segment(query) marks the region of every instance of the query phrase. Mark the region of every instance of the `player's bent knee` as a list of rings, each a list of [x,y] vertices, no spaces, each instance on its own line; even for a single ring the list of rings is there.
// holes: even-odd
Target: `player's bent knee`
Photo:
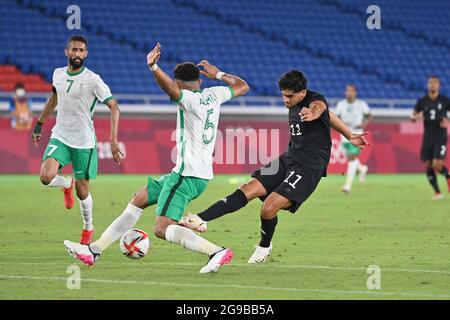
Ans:
[[[47,185],[50,184],[53,179],[56,175],[54,175],[47,173],[41,173],[40,178],[40,180],[43,185]]]

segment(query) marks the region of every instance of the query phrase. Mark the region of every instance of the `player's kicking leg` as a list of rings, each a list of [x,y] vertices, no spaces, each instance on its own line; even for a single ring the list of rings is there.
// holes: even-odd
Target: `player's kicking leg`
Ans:
[[[224,215],[237,211],[246,206],[248,202],[258,197],[262,197],[268,194],[263,185],[255,178],[252,179],[233,192],[233,193],[218,201],[205,210],[197,214],[189,214],[180,220],[179,224],[200,233],[207,231],[207,223]]]
[[[446,180],[449,193],[450,191],[450,174],[447,167],[445,165],[444,159],[433,159],[432,162],[432,167],[436,173],[437,172],[438,172],[442,174]]]
[[[64,197],[65,207],[70,210],[73,206],[74,202],[73,190],[74,186],[74,178],[68,178],[58,175],[58,170],[71,162],[71,155],[68,147],[57,139],[50,139],[43,156],[43,161],[41,165],[40,176],[40,180],[44,186],[61,188],[64,192]]]

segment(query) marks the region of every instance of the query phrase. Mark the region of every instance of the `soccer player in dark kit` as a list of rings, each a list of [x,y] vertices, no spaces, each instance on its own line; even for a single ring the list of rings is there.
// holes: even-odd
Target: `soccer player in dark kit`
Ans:
[[[259,197],[263,202],[260,213],[261,219],[261,240],[255,251],[248,261],[250,263],[264,263],[272,250],[272,239],[278,219],[276,214],[283,209],[295,213],[301,205],[313,193],[322,177],[326,176],[332,145],[330,130],[330,126],[346,137],[354,145],[361,148],[368,144],[366,137],[367,133],[359,134],[353,134],[343,122],[335,115],[329,111],[327,100],[319,93],[307,89],[307,78],[299,71],[293,70],[284,74],[278,82],[285,105],[289,110],[290,143],[287,151],[268,165],[254,172],[251,179],[234,192],[197,215],[189,214],[179,223],[198,232],[206,232],[206,222],[243,208],[250,201]]]
[[[424,122],[424,132],[421,149],[421,159],[425,164],[427,177],[436,194],[431,199],[436,200],[444,199],[438,185],[436,172],[441,173],[447,180],[448,189],[450,193],[450,177],[449,172],[445,165],[445,160],[447,148],[447,129],[449,121],[447,112],[450,112],[450,102],[448,97],[440,94],[440,79],[436,76],[431,76],[428,80],[428,94],[417,101],[415,108],[411,117],[411,121],[415,122],[422,118]]]

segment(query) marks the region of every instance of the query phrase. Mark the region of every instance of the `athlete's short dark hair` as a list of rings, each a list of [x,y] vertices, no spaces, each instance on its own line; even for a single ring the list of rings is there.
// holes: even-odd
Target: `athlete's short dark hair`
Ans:
[[[291,90],[295,92],[298,92],[306,89],[307,87],[307,80],[303,73],[297,70],[291,70],[282,75],[278,82],[279,88],[281,90],[287,90],[285,89]]]
[[[86,38],[82,35],[73,35],[68,38],[66,46],[68,47],[70,43],[70,42],[75,41],[79,41],[85,44],[86,48],[88,45],[88,43]]]
[[[191,81],[195,81],[199,79],[200,77],[200,71],[199,69],[194,63],[190,62],[185,62],[183,63],[177,64],[173,70],[174,77],[175,79],[187,82]]]
[[[436,75],[431,75],[427,78],[430,80],[431,79],[437,79],[440,83],[440,78]]]

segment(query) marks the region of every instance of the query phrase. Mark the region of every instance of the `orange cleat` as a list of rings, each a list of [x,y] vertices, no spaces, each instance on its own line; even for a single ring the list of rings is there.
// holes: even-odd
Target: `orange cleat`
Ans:
[[[75,182],[73,176],[72,179],[71,186],[68,188],[67,189],[65,188],[61,189],[64,191],[64,200],[65,206],[67,209],[71,209],[73,207],[74,203],[74,197],[73,193],[74,185]]]
[[[83,229],[81,235],[81,237],[80,244],[85,245],[89,245],[91,243],[94,232],[94,229],[90,230],[91,231]]]

